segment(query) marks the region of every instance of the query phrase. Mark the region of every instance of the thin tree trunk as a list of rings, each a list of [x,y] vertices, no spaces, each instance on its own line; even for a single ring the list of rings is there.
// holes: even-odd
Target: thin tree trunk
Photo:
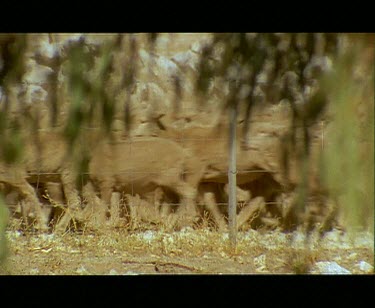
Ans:
[[[228,172],[229,194],[228,206],[229,222],[229,238],[231,246],[235,248],[236,246],[237,227],[236,216],[237,201],[236,198],[236,172],[237,174],[236,165],[236,129],[237,109],[236,104],[231,104],[230,111],[229,141],[229,168]]]

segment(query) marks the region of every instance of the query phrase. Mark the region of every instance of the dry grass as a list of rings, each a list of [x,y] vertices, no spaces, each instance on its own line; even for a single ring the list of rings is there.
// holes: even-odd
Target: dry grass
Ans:
[[[352,272],[363,274],[355,265],[362,260],[373,265],[373,237],[367,233],[359,234],[353,238],[337,231],[330,232],[320,241],[312,236],[307,247],[303,233],[298,231],[288,234],[275,231],[260,231],[250,230],[238,233],[238,244],[235,250],[230,248],[228,234],[215,231],[202,226],[171,232],[156,230],[155,226],[147,231],[145,224],[142,229],[119,228],[109,227],[105,230],[91,231],[87,228],[80,232],[67,232],[61,235],[49,234],[21,233],[13,228],[12,223],[8,228],[7,235],[10,251],[7,261],[0,269],[1,274],[68,274],[77,275],[100,274],[161,274],[165,273],[184,274],[217,274],[222,273],[267,274],[309,273],[317,261],[335,261]]]

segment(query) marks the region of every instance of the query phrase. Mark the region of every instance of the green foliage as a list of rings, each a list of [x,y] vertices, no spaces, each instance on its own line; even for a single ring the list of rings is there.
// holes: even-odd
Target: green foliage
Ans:
[[[5,34],[0,34],[0,53],[3,59],[7,59],[3,63],[2,68],[0,72],[0,86],[4,88],[5,92],[7,90],[7,86],[13,83],[21,83],[23,75],[25,71],[24,60],[24,56],[27,46],[26,35],[21,34],[17,35]]]
[[[90,94],[91,86],[87,76],[87,73],[94,64],[94,60],[91,54],[84,49],[84,40],[80,40],[69,49],[68,56],[68,82],[69,92],[71,93],[72,101],[67,122],[65,131],[64,133],[70,145],[73,144],[79,135],[80,129],[83,126],[86,116],[84,112],[84,108],[87,96]]]
[[[344,222],[351,230],[360,227],[374,229],[374,149],[373,145],[374,137],[374,105],[373,96],[374,74],[373,45],[367,43],[359,38],[352,40],[350,48],[340,56],[333,72],[323,80],[322,86],[331,99],[330,112],[334,119],[327,128],[327,136],[330,142],[325,148],[322,172],[326,183],[333,194],[337,196],[341,207]]]
[[[296,211],[302,214],[305,210],[308,198],[310,194],[310,173],[313,168],[310,156],[312,143],[311,131],[310,127],[323,117],[328,103],[328,93],[319,88],[318,81],[329,68],[323,61],[329,57],[333,61],[338,47],[338,40],[332,40],[332,35],[315,33],[260,33],[256,34],[232,33],[225,34],[214,34],[211,42],[204,46],[201,55],[196,82],[196,92],[204,98],[208,94],[211,81],[219,80],[221,87],[229,89],[229,93],[223,96],[227,113],[245,104],[245,122],[243,126],[243,138],[242,143],[246,148],[251,138],[249,134],[252,110],[256,107],[263,107],[267,104],[276,104],[283,100],[289,104],[292,110],[291,131],[282,137],[283,144],[282,153],[282,163],[285,173],[283,186],[288,190],[292,189],[297,184]],[[289,169],[292,165],[300,171],[299,183],[290,183],[289,178]],[[245,88],[250,89],[246,97],[240,97]],[[335,33],[334,38],[340,36]]]
[[[317,68],[310,69],[316,57],[327,55],[333,58],[340,53],[339,42],[340,34],[294,33],[260,33],[256,34],[234,33],[217,33],[212,36],[212,41],[202,49],[195,82],[196,93],[205,99],[212,85],[230,89],[229,94],[223,98],[225,102],[224,107],[245,105],[245,134],[249,133],[251,113],[255,105],[279,103],[282,99],[291,105],[293,119],[292,132],[284,137],[283,164],[287,173],[290,158],[297,152],[301,161],[302,183],[299,192],[298,205],[303,206],[308,195],[307,178],[309,167],[309,148],[311,140],[309,127],[318,121],[328,109],[336,117],[332,128],[332,141],[322,162],[323,174],[328,187],[340,197],[345,205],[347,217],[355,219],[357,225],[367,217],[373,217],[373,101],[373,68],[364,84],[370,84],[370,90],[363,87],[363,83],[353,82],[353,78],[363,46],[359,44],[352,45],[350,52],[342,54],[332,72],[325,77]],[[65,108],[67,117],[63,122],[63,132],[72,149],[79,139],[84,127],[98,124],[106,133],[110,132],[119,104],[123,105],[125,129],[130,129],[131,113],[131,98],[139,73],[138,40],[131,35],[118,34],[106,42],[94,48],[89,48],[84,38],[66,47],[66,56],[54,56],[51,66],[55,71],[49,78],[50,87],[48,96],[52,125],[56,124],[61,110]],[[14,163],[22,158],[22,141],[19,123],[25,124],[32,118],[26,113],[19,113],[14,121],[9,110],[12,103],[9,99],[10,87],[22,82],[25,69],[25,56],[28,46],[27,35],[1,34],[0,39],[0,53],[3,63],[0,73],[0,85],[5,95],[0,107],[0,158],[8,163]],[[175,105],[177,111],[184,87],[184,76],[174,76]],[[147,36],[147,43],[151,55],[160,36],[154,33]],[[83,156],[77,164],[79,172],[87,172],[87,156]],[[57,86],[57,72],[61,67],[66,69],[65,73],[66,81]],[[365,111],[360,124],[355,116],[358,105]],[[65,97],[58,96],[59,87],[68,90]],[[246,97],[240,97],[239,93],[246,87],[250,89]],[[116,58],[125,53],[124,60],[115,64]],[[322,81],[316,89],[312,85],[322,77]],[[308,87],[314,88],[309,96],[304,94]],[[124,92],[125,100],[119,101],[119,94]],[[371,219],[368,219],[367,225],[371,225]],[[365,65],[373,67],[371,62]],[[39,125],[32,125],[35,130]]]
[[[5,258],[7,254],[7,243],[5,235],[5,231],[8,223],[9,216],[9,212],[5,204],[2,194],[0,192],[0,265]]]
[[[22,154],[23,146],[21,139],[21,137],[18,132],[14,132],[11,138],[7,138],[4,143],[3,141],[1,147],[2,151],[1,155],[5,163],[14,163],[20,160],[21,154]]]
[[[13,163],[19,161],[22,154],[22,142],[20,132],[20,119],[9,119],[8,116],[10,107],[9,92],[10,87],[15,85],[21,83],[25,70],[25,66],[24,62],[27,45],[26,35],[4,35],[3,33],[0,37],[0,56],[4,59],[2,67],[0,71],[0,86],[3,93],[3,97],[0,107],[0,160],[3,160],[7,163]]]

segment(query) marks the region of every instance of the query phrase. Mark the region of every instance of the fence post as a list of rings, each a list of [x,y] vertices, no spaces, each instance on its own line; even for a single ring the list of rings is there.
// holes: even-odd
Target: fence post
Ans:
[[[324,150],[324,121],[321,121],[322,132],[321,133],[321,140],[322,140],[321,142],[322,150]]]
[[[237,227],[236,216],[237,201],[236,198],[236,176],[237,172],[236,167],[236,143],[236,136],[237,108],[236,104],[231,104],[229,116],[230,117],[229,132],[229,165],[228,172],[229,194],[228,206],[229,226],[229,236],[230,244],[234,249],[236,246]]]

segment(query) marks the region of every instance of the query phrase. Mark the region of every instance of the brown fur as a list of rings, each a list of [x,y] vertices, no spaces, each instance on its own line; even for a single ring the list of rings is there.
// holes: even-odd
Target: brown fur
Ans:
[[[141,195],[153,191],[159,187],[165,187],[170,189],[178,195],[182,201],[183,205],[178,211],[190,221],[196,214],[195,203],[196,189],[188,184],[183,179],[183,175],[186,168],[185,161],[187,154],[178,144],[172,141],[161,138],[140,137],[129,140],[119,141],[111,143],[105,142],[99,144],[92,154],[92,158],[89,165],[90,178],[99,190],[103,201],[107,208],[110,202],[111,195],[113,191],[120,191],[133,195],[137,194]]]
[[[48,223],[47,218],[43,213],[40,201],[31,183],[38,186],[44,183],[56,182],[61,183],[67,204],[68,208],[74,210],[79,209],[81,204],[79,194],[76,185],[77,175],[73,163],[72,156],[79,153],[70,153],[66,142],[62,135],[58,133],[44,131],[34,135],[26,135],[25,140],[24,154],[21,160],[15,164],[10,165],[0,162],[0,182],[5,183],[17,190],[24,199],[28,206],[23,209],[25,220],[29,216],[36,215],[37,227],[46,232]],[[61,230],[65,229],[67,222],[65,218],[57,228]]]

